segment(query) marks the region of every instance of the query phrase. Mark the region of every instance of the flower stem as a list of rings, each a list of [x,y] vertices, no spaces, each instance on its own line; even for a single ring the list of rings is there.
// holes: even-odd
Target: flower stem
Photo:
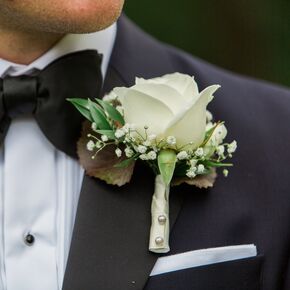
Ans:
[[[155,190],[152,198],[151,211],[152,222],[150,232],[149,251],[156,253],[166,253],[170,251],[169,242],[169,198],[170,186],[166,186],[161,175],[157,175],[155,181]]]

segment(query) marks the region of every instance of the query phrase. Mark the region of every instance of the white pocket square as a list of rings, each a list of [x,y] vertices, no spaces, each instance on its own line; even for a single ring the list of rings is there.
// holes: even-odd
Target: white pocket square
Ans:
[[[251,244],[247,245],[242,245],[213,248],[191,251],[159,258],[155,264],[152,271],[150,275],[151,276],[162,274],[174,271],[182,270],[195,267],[217,263],[229,261],[246,258],[253,257],[257,255],[257,250],[255,245]]]

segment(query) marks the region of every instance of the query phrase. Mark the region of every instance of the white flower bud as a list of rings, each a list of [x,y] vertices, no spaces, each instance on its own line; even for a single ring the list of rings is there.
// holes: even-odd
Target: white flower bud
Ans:
[[[225,149],[223,145],[221,145],[216,148],[216,153],[220,156],[222,156],[224,153]]]
[[[120,158],[122,156],[122,152],[121,149],[117,148],[115,151],[116,156]]]
[[[142,160],[148,160],[148,158],[147,154],[142,154],[138,157]]]
[[[86,146],[88,151],[93,151],[95,147],[95,144],[91,139],[87,144]]]
[[[199,164],[197,168],[197,174],[201,174],[204,173],[205,169],[205,168],[203,164]]]
[[[168,136],[166,141],[168,145],[175,145],[176,143],[176,138],[173,136]]]
[[[227,150],[229,154],[231,154],[235,152],[237,148],[237,143],[238,142],[234,141],[233,142],[229,144]]]
[[[98,130],[97,129],[97,126],[95,122],[94,121],[91,125],[91,129],[94,131]]]
[[[198,150],[195,151],[195,155],[198,157],[202,157],[204,154],[204,152],[203,148],[200,147],[196,149]]]
[[[155,160],[157,157],[157,155],[155,151],[150,151],[147,155],[148,160]]]
[[[126,123],[122,128],[122,129],[125,133],[129,133],[129,124]]]
[[[130,143],[131,141],[131,139],[129,135],[126,135],[124,140],[126,143]]]
[[[120,138],[122,138],[125,134],[124,130],[122,129],[117,129],[115,133],[115,137],[119,139]]]
[[[192,178],[196,177],[196,172],[197,168],[195,167],[191,168],[186,172],[187,177]]]
[[[219,145],[220,144],[222,143],[225,138],[227,134],[227,130],[224,124],[222,124],[218,126],[218,129],[217,127],[213,135],[213,136],[215,140],[215,144]]]
[[[223,174],[226,178],[227,177],[229,173],[230,172],[226,169],[223,170]]]
[[[188,153],[186,151],[182,151],[177,154],[177,159],[180,160],[186,160],[188,157]]]
[[[143,145],[139,145],[137,148],[137,151],[142,154],[146,153],[147,149],[147,147]]]
[[[125,150],[125,153],[126,157],[130,158],[134,155],[134,151],[130,148],[129,147],[125,148],[124,152]]]
[[[107,142],[109,138],[108,137],[107,135],[102,135],[101,138],[103,142]]]
[[[190,166],[193,167],[195,167],[197,163],[197,160],[196,159],[192,159],[188,162],[190,162]]]
[[[213,116],[211,112],[207,110],[206,112],[206,116],[207,122],[211,122],[213,120]]]

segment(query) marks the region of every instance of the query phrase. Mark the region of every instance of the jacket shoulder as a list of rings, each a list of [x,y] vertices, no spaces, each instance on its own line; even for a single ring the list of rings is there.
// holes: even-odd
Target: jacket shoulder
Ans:
[[[235,94],[235,97],[250,98],[260,98],[269,101],[274,98],[290,106],[290,89],[283,86],[266,81],[246,76],[233,72],[209,63],[203,60],[193,56],[181,50],[165,44],[161,44],[167,52],[175,68],[180,72],[194,76],[198,84],[203,88],[212,84],[220,84],[225,92],[231,92]]]
[[[282,86],[240,75],[209,63],[179,49],[159,41],[145,32],[137,26],[125,16],[123,14],[118,23],[118,31],[115,48],[112,57],[112,61],[120,72],[126,78],[129,85],[133,84],[136,76],[147,78],[157,77],[164,74],[176,72],[185,73],[194,76],[200,88],[200,89],[213,84],[220,84],[222,87],[219,93],[230,98],[230,102],[240,99],[247,100],[253,104],[259,100],[267,103],[281,103],[281,107],[287,107],[290,117],[290,90]]]

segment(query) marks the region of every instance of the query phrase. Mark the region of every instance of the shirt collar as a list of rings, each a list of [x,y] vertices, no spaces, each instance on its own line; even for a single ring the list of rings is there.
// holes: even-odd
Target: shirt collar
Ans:
[[[70,53],[90,49],[96,50],[103,55],[102,65],[101,68],[104,77],[108,66],[108,65],[116,37],[117,25],[113,23],[113,25],[104,30],[89,34],[69,34],[65,36],[55,45],[49,50],[37,59],[28,65],[23,65],[10,62],[0,58],[0,77],[4,77],[5,75],[16,76],[26,74],[28,75],[32,73],[36,70],[42,70],[49,64],[58,58]]]

